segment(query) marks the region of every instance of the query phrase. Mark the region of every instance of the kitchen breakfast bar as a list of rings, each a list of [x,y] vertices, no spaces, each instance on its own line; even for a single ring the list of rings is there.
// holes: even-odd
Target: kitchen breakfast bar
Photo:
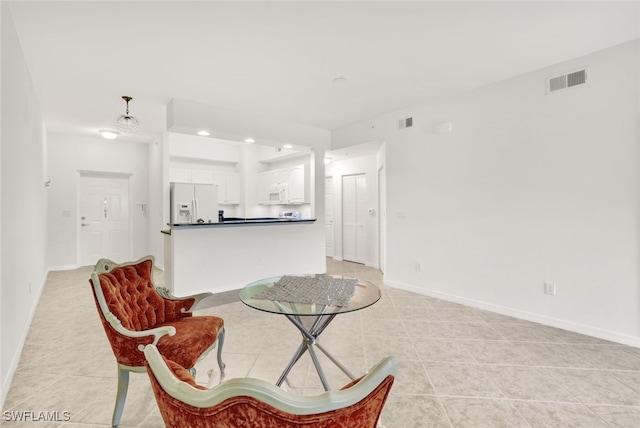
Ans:
[[[244,218],[226,218],[221,223],[172,224],[169,229],[161,231],[164,235],[164,253],[165,285],[175,296],[182,296],[205,292],[220,292],[239,289],[251,282],[261,278],[290,274],[324,273],[326,269],[326,261],[324,251],[324,226],[314,219]]]

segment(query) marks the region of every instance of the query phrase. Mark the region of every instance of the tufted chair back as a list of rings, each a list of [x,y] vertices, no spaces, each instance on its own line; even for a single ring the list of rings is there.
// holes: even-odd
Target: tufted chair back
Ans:
[[[192,315],[189,313],[181,313],[182,308],[189,308],[193,303],[193,298],[182,301],[173,301],[164,299],[155,289],[152,279],[152,260],[146,260],[138,264],[117,267],[110,271],[98,275],[101,288],[109,311],[121,322],[123,327],[136,331],[147,330],[157,325],[180,318]]]

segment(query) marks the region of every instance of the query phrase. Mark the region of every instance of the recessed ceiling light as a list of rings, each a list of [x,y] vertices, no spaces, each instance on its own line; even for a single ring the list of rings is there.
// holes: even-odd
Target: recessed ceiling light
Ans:
[[[103,138],[112,140],[117,138],[119,136],[119,132],[115,131],[107,130],[100,130],[98,131]]]
[[[208,131],[204,130],[199,130],[197,133],[197,135],[202,136],[208,136],[211,134]]]
[[[246,143],[254,143],[255,141],[255,139],[248,137],[250,138],[247,138],[243,141]]]
[[[284,144],[283,147],[285,149],[292,149],[293,147],[293,145],[289,144]]]

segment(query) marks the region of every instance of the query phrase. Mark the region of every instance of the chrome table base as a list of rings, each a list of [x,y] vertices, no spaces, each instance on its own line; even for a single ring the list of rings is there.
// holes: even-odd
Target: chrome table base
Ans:
[[[298,329],[302,335],[302,342],[293,356],[291,360],[276,383],[277,386],[281,386],[286,379],[293,367],[307,351],[310,355],[325,390],[328,391],[330,388],[324,372],[314,348],[316,347],[323,353],[344,373],[352,380],[356,378],[334,357],[323,347],[318,343],[318,339],[321,334],[335,317],[336,314],[325,315],[324,312],[316,317],[310,328],[306,328],[299,315],[284,314]]]

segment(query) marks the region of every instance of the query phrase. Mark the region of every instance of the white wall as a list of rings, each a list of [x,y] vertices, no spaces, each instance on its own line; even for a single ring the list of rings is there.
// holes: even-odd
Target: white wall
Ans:
[[[276,118],[260,116],[242,111],[238,111],[188,100],[173,98],[167,106],[167,130],[195,135],[196,131],[203,129],[209,131],[211,136],[219,139],[241,142],[248,137],[254,138],[258,144],[284,143],[326,149],[330,146],[330,140],[331,134],[328,130],[307,125],[295,123]]]
[[[49,178],[52,182],[48,195],[48,265],[56,268],[76,266],[79,262],[77,243],[79,230],[78,207],[78,189],[79,171],[89,171],[131,174],[130,185],[132,224],[131,231],[132,235],[131,260],[149,254],[149,216],[155,214],[141,211],[139,203],[146,203],[149,208],[149,145],[145,143],[136,143],[118,140],[105,140],[99,137],[92,138],[80,136],[57,134],[49,134],[48,143]]]
[[[6,395],[6,391],[9,387],[5,388],[5,384],[10,385],[8,378],[12,377],[12,373],[8,376],[9,368],[5,369],[3,356],[3,352],[0,351],[0,408],[4,408],[4,402]],[[4,349],[4,344],[2,330],[3,320],[3,307],[2,266],[3,256],[2,247],[0,244],[0,331],[0,348]],[[2,209],[1,198],[2,194],[1,190],[2,186],[2,136],[0,127],[0,226],[2,223]],[[0,100],[2,100],[2,85],[4,82],[3,77],[2,66],[5,60],[4,54],[5,50],[4,46],[0,43],[0,83]],[[0,30],[8,27],[4,20],[7,14],[2,12],[6,9],[6,5],[0,5],[0,21],[2,24]],[[0,102],[0,118],[3,118],[2,113],[2,102]],[[4,32],[2,32],[0,41],[6,39]],[[0,227],[0,243],[2,242],[2,227]]]
[[[630,344],[640,345],[640,305],[638,269],[638,83],[638,45],[636,41],[543,69],[461,95],[399,111],[334,132],[334,147],[376,139],[386,139],[388,236],[385,280],[390,284]],[[588,71],[588,84],[546,96],[544,79],[585,67]],[[397,131],[397,119],[413,116],[415,127]],[[436,134],[433,126],[444,121],[453,122],[453,132]],[[543,294],[543,281],[557,284],[557,296]],[[415,262],[423,263],[423,272],[415,271]]]
[[[1,186],[1,233],[2,238],[0,266],[1,277],[0,294],[0,408],[3,404],[10,385],[39,295],[46,278],[46,205],[48,188],[43,185],[47,179],[46,150],[46,134],[39,105],[6,2],[1,2],[2,28],[2,79],[1,83],[2,117],[0,182]]]
[[[367,216],[366,229],[367,250],[365,260],[366,265],[378,268],[378,214],[378,191],[377,160],[376,153],[351,159],[330,162],[325,168],[325,175],[332,178],[334,193],[334,259],[342,260],[343,255],[342,236],[342,178],[349,175],[364,174],[366,178],[367,208],[374,208],[374,213]]]
[[[169,228],[164,221],[164,171],[165,167],[164,162],[163,144],[160,140],[156,140],[148,146],[149,172],[149,188],[148,223],[148,228],[149,244],[148,253],[154,256],[156,264],[159,268],[164,269],[163,235],[160,232]],[[167,170],[170,166],[166,165]],[[168,207],[168,198],[166,203]]]
[[[240,146],[236,143],[232,143],[207,137],[176,133],[168,133],[171,143],[169,148],[171,157],[191,159],[195,159],[203,161],[224,162],[232,165],[241,161],[240,152]]]
[[[171,288],[176,296],[185,296],[205,292],[220,292],[239,289],[251,282],[265,278],[286,274],[322,273],[326,271],[326,259],[324,253],[324,236],[315,232],[316,224],[300,222],[233,226],[174,227],[171,234],[173,263],[171,267],[173,274]]]

